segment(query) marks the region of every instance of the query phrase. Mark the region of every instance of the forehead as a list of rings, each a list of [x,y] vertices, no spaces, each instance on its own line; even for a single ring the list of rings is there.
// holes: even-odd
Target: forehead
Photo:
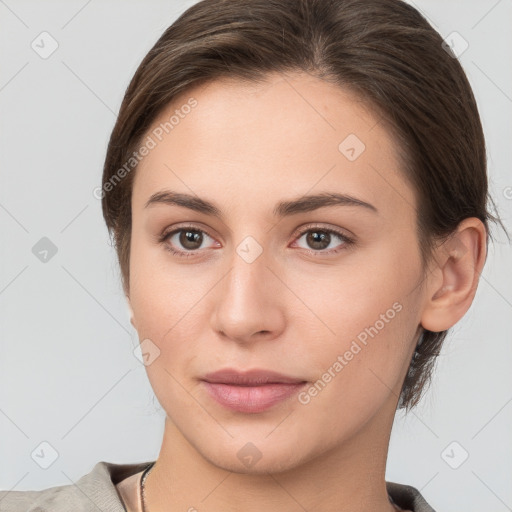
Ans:
[[[146,134],[155,140],[155,146],[142,160],[137,168],[133,193],[133,208],[141,208],[151,194],[165,188],[212,198],[233,199],[233,195],[262,204],[262,200],[271,203],[288,196],[330,190],[348,193],[374,204],[391,215],[411,210],[415,203],[414,195],[399,170],[398,149],[385,123],[357,94],[338,86],[303,73],[288,74],[273,73],[260,83],[250,83],[231,78],[222,78],[191,88],[177,96],[161,113]]]

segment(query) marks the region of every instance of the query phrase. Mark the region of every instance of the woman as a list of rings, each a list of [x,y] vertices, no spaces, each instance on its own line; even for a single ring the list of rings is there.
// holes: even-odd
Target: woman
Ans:
[[[412,409],[421,398],[446,334],[470,308],[486,258],[490,221],[500,221],[489,212],[484,138],[475,99],[461,66],[434,28],[413,8],[399,0],[205,0],[192,6],[164,33],[141,63],[127,90],[107,150],[101,193],[104,218],[116,244],[124,288],[151,385],[167,416],[158,460],[128,465],[100,462],[74,486],[0,494],[0,510],[219,511],[433,511],[417,488],[384,480],[390,433],[396,408]]]

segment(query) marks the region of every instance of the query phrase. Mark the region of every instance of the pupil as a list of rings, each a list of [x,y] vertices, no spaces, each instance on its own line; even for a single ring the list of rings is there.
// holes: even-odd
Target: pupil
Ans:
[[[312,231],[308,237],[308,242],[312,244],[314,248],[321,249],[327,247],[329,244],[330,239],[330,235],[328,233],[317,231],[313,232]],[[316,246],[320,243],[320,247]],[[326,243],[321,243],[323,242],[328,242]]]
[[[185,247],[193,250],[197,248],[193,245],[195,244],[199,246],[201,245],[201,240],[202,236],[200,233],[188,230],[190,231],[183,231],[180,237],[180,243]],[[190,242],[192,245],[192,247],[189,246]]]

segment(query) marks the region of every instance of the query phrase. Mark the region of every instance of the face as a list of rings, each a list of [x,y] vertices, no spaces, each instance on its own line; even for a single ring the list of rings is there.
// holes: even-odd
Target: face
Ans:
[[[225,78],[189,90],[174,100],[146,133],[155,143],[138,166],[133,187],[129,299],[133,314],[132,322],[149,351],[147,371],[152,387],[173,428],[208,461],[232,471],[268,471],[295,467],[326,451],[344,448],[367,428],[393,413],[417,337],[422,305],[421,266],[415,224],[415,195],[400,173],[396,149],[388,131],[357,97],[333,84],[299,73],[269,75],[264,83],[249,85]],[[274,386],[274,390],[257,396],[257,389],[241,395],[233,387],[210,386],[203,381],[207,374],[228,368],[242,371],[260,369],[278,372],[303,384]],[[241,465],[243,450],[262,455],[253,467]],[[214,393],[224,393],[230,407],[212,397]],[[327,199],[328,195],[348,196],[356,201]],[[172,128],[161,128],[173,115]]]

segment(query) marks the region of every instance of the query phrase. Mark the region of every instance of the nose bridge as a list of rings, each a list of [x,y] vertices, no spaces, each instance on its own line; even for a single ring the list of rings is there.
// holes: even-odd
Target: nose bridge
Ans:
[[[264,227],[254,221],[254,215],[248,215],[248,211],[240,211],[237,218],[237,222],[232,231],[232,244],[228,244],[230,254],[227,255],[231,270],[228,276],[230,293],[244,294],[253,287],[253,298],[258,290],[263,291],[261,284],[269,279],[271,273],[267,267],[272,265],[270,251],[268,247],[271,234],[266,233]]]
[[[261,331],[276,331],[282,319],[279,302],[279,294],[275,287],[275,277],[268,267],[272,267],[271,255],[253,236],[245,236],[242,241],[232,247],[232,253],[228,259],[230,269],[223,281],[216,304],[216,328],[227,336],[241,340],[248,339],[251,335]]]
[[[234,248],[231,260],[231,270],[227,277],[229,283],[225,292],[235,304],[231,305],[242,307],[249,306],[248,302],[253,302],[252,306],[255,306],[254,302],[266,303],[266,297],[259,296],[265,292],[265,288],[264,284],[268,284],[269,276],[271,273],[267,267],[270,263],[269,256],[260,243],[252,236],[247,236]]]

